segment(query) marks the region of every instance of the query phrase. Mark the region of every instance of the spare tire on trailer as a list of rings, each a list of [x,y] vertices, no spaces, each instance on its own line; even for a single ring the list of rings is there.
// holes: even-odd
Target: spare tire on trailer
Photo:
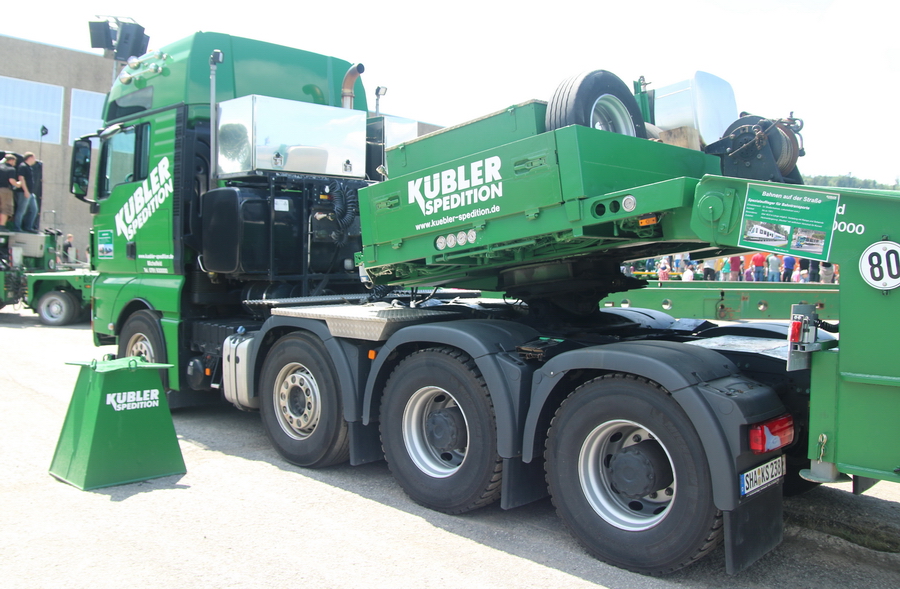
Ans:
[[[642,116],[636,99],[625,83],[613,73],[603,70],[597,70],[573,76],[561,83],[554,93],[548,105],[545,122],[548,131],[575,124],[640,138],[646,138],[647,134]]]

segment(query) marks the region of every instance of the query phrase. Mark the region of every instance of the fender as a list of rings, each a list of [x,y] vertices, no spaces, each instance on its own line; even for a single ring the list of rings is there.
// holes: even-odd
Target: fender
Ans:
[[[718,509],[729,512],[739,505],[738,468],[749,467],[742,458],[741,426],[774,417],[786,411],[774,390],[742,376],[732,362],[718,352],[682,343],[658,341],[642,342],[622,342],[570,351],[553,358],[533,375],[533,396],[525,424],[523,460],[530,463],[540,453],[537,425],[543,408],[553,390],[569,370],[582,369],[627,373],[644,377],[664,387],[680,405],[694,425],[705,451],[712,476],[714,501]]]
[[[378,420],[378,411],[375,405],[380,399],[381,391],[375,391],[379,376],[383,371],[392,351],[405,344],[449,345],[460,349],[472,357],[484,377],[494,405],[497,428],[498,453],[505,459],[521,454],[521,428],[529,394],[529,378],[533,368],[521,361],[515,351],[516,346],[536,338],[540,335],[532,328],[511,322],[496,320],[459,320],[410,326],[399,330],[389,338],[380,351],[368,376],[363,403],[363,423],[367,425]]]
[[[356,422],[360,420],[362,408],[360,396],[356,393],[361,389],[359,384],[364,375],[360,376],[359,363],[352,358],[361,348],[334,338],[324,321],[313,319],[279,316],[272,316],[265,322],[249,347],[249,361],[254,369],[248,373],[248,385],[253,397],[257,396],[256,382],[264,358],[259,358],[259,351],[266,334],[273,329],[281,327],[288,327],[293,331],[303,330],[313,333],[322,341],[332,361],[340,384],[344,419],[348,422]]]

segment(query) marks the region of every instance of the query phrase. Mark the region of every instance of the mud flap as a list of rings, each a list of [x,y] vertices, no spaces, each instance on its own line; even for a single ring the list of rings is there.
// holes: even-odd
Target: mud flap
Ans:
[[[735,574],[745,569],[778,545],[783,540],[783,517],[782,484],[778,483],[743,501],[735,510],[724,512],[724,525],[726,560],[726,573]]]

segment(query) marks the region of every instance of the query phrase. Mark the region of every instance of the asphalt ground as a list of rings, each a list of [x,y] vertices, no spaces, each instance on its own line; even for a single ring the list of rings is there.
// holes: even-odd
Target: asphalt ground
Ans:
[[[722,548],[693,566],[663,578],[646,577],[609,566],[588,556],[568,533],[547,499],[507,512],[494,505],[463,516],[449,516],[418,507],[396,486],[384,462],[307,471],[284,462],[268,444],[258,417],[223,405],[175,411],[173,419],[187,474],[83,492],[47,474],[79,369],[64,362],[96,359],[113,349],[93,347],[87,324],[47,329],[27,310],[2,309],[0,317],[0,585],[8,588],[259,587],[298,585],[309,587],[467,587],[514,588],[523,587],[694,588],[729,587],[900,588],[900,553],[865,546],[897,541],[900,532],[900,485],[880,483],[861,497],[853,497],[843,485],[828,485],[786,502],[785,542],[749,569],[733,577],[725,574]]]

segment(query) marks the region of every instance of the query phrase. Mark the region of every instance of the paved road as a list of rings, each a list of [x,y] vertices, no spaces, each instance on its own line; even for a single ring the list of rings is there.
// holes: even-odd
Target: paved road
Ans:
[[[141,586],[171,588],[273,587],[277,586],[397,588],[463,587],[520,588],[530,587],[687,588],[733,587],[900,588],[900,555],[874,551],[824,533],[789,523],[784,544],[736,578],[725,575],[722,549],[693,567],[664,578],[644,577],[612,567],[588,557],[567,533],[547,499],[506,513],[494,506],[463,516],[447,516],[424,509],[410,501],[393,481],[384,463],[309,471],[284,463],[267,443],[257,415],[220,407],[176,411],[174,421],[188,474],[87,492],[57,481],[47,473],[79,368],[63,363],[98,358],[112,349],[92,347],[89,327],[45,328],[30,313],[0,310],[0,482],[0,585],[12,588]],[[815,490],[804,503],[807,512],[844,517],[863,527],[874,521],[889,529],[900,529],[898,485],[879,484],[868,497],[854,498],[837,487]]]

